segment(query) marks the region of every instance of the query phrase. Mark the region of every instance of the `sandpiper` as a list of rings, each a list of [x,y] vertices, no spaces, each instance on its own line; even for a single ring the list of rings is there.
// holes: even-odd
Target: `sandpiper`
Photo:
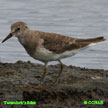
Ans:
[[[89,47],[90,46],[97,43],[105,40],[104,37],[91,38],[87,39],[82,39],[71,37],[65,36],[60,34],[44,32],[34,30],[30,30],[28,26],[23,22],[17,22],[11,25],[11,31],[7,37],[2,41],[2,43],[13,36],[17,37],[19,41],[25,49],[30,56],[37,60],[42,61],[45,65],[44,72],[42,78],[40,82],[40,84],[42,84],[47,73],[47,68],[48,62],[53,61],[58,61],[60,64],[61,68],[57,78],[55,81],[55,83],[58,83],[61,74],[63,70],[63,65],[60,59],[61,59],[72,56],[76,54],[82,50]]]

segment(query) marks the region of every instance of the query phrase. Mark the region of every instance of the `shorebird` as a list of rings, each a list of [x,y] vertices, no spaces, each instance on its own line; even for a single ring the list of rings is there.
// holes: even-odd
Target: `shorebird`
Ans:
[[[40,84],[42,84],[47,73],[47,70],[48,62],[53,61],[58,61],[60,64],[61,68],[57,78],[55,81],[55,83],[58,83],[60,78],[60,76],[63,70],[63,65],[61,61],[61,59],[72,56],[85,49],[92,45],[105,40],[104,37],[91,38],[85,39],[76,38],[62,35],[60,34],[44,32],[34,30],[30,30],[28,26],[23,22],[17,22],[11,25],[11,31],[7,37],[2,41],[2,43],[6,41],[8,39],[14,36],[18,38],[19,41],[25,49],[29,55],[35,59],[40,61],[44,63],[45,64],[44,68],[44,72],[42,78],[40,82]]]

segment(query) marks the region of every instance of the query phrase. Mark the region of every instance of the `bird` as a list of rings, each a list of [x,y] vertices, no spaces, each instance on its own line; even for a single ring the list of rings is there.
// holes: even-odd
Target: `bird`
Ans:
[[[18,39],[18,40],[25,49],[26,51],[31,57],[44,63],[44,71],[40,81],[40,84],[42,84],[44,83],[44,79],[47,74],[48,70],[48,62],[54,61],[58,61],[60,64],[60,70],[56,79],[54,82],[54,84],[58,84],[58,83],[60,80],[61,72],[62,74],[64,66],[62,62],[61,63],[61,59],[62,59],[76,55],[76,54],[85,49],[91,46],[100,42],[104,41],[105,39],[103,36],[94,38],[78,38],[67,36],[60,34],[45,32],[36,30],[32,30],[28,27],[26,23],[21,21],[20,21],[13,23],[11,26],[11,30],[9,34],[2,42],[3,43],[7,40],[12,37],[17,37]]]

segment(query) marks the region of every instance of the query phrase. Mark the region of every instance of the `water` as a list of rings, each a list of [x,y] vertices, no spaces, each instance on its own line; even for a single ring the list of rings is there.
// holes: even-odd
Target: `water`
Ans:
[[[105,36],[106,39],[108,39],[108,0],[52,0],[4,0],[0,0],[0,42],[6,37],[10,31],[10,25],[15,22],[18,21],[22,21],[26,22],[31,29],[34,29],[42,31],[49,32],[58,33],[75,37],[84,38],[96,37],[101,36]],[[64,64],[69,65],[79,66],[89,68],[104,69],[108,69],[108,42],[107,40],[104,42],[91,47],[72,57],[65,59],[62,60]],[[33,59],[27,55],[24,49],[19,43],[16,38],[12,38],[3,44],[0,43],[0,61],[5,62],[15,62],[18,60],[28,61],[29,60],[35,63],[42,63],[38,61]]]

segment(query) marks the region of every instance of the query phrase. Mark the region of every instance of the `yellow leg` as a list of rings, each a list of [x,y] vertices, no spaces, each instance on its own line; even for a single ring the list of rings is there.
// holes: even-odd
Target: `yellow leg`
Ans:
[[[59,59],[58,61],[60,64],[61,69],[60,70],[58,74],[58,76],[55,82],[53,83],[56,84],[59,82],[60,76],[63,71],[64,66],[63,65],[61,61]]]
[[[47,64],[49,63],[45,63],[44,72],[42,78],[40,82],[40,84],[43,84],[45,76],[46,76],[47,72]]]

